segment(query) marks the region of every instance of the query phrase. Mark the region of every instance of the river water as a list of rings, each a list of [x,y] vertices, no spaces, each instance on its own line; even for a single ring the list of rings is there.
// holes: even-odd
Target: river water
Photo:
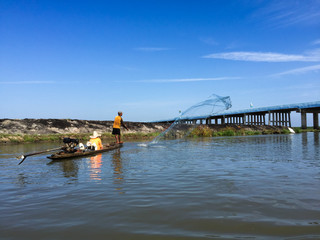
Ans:
[[[45,154],[29,157],[20,165],[15,156],[24,153],[34,152],[57,147],[57,143],[12,145],[0,147],[0,239],[124,239],[151,240],[162,239],[320,239],[320,146],[319,133],[302,133],[291,135],[272,135],[237,137],[221,137],[191,140],[169,140],[147,147],[142,147],[136,142],[128,142],[120,149],[90,157],[54,162],[46,158]]]

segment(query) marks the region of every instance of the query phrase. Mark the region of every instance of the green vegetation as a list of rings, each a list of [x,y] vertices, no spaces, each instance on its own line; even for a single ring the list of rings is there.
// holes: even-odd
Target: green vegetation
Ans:
[[[0,134],[0,143],[21,143],[44,142],[42,141],[51,142],[60,141],[65,137],[73,137],[82,140],[86,138],[86,134],[52,134],[38,135],[40,134],[35,135],[31,135],[13,134],[15,135],[9,134]]]
[[[300,128],[302,127],[293,127],[293,128],[296,133],[307,132],[319,132],[320,130],[320,129],[315,129],[312,127],[308,127],[305,129]]]
[[[186,136],[195,138],[198,137],[208,137],[231,136],[243,136],[267,134],[290,134],[289,130],[285,128],[281,129],[267,129],[262,131],[248,130],[244,128],[240,127],[227,127],[219,129],[211,128],[206,125],[199,125],[190,132],[187,131],[178,133],[176,132],[172,132],[166,135],[166,138],[180,138]],[[91,133],[84,134],[49,134],[43,135],[37,134],[33,135],[11,134],[0,134],[0,143],[23,143],[46,142],[62,142],[63,138],[67,137],[74,138],[78,139],[84,143],[90,139]],[[122,137],[124,141],[150,140],[154,138],[160,134],[160,132],[148,133],[139,132],[137,133],[124,133]],[[102,133],[102,140],[105,142],[109,142],[114,141],[114,136],[110,133]],[[293,127],[294,131],[297,133],[306,132],[310,132],[319,131],[312,128],[302,129],[298,127]]]
[[[124,139],[131,139],[133,140],[138,139],[136,140],[150,139],[155,137],[159,135],[160,133],[161,132],[147,133],[137,132],[139,133],[124,133],[123,136]]]
[[[284,129],[280,132],[283,134],[290,134],[291,133],[288,129]]]
[[[268,130],[258,131],[246,130],[241,128],[237,129],[231,127],[227,127],[218,131],[215,130],[205,125],[201,125],[192,130],[189,136],[190,137],[209,137],[230,136],[244,136],[253,135],[280,134],[288,134],[291,132],[287,129],[282,129]]]
[[[192,130],[189,136],[192,137],[210,137],[229,136],[237,136],[246,135],[261,134],[260,132],[258,133],[253,132],[245,131],[242,129],[238,131],[232,128],[227,128],[219,130],[221,131],[216,131],[213,129],[212,129],[205,125],[201,125]]]
[[[293,130],[297,133],[301,133],[301,128],[297,127],[294,127]]]
[[[89,140],[91,135],[93,135],[91,133],[88,133],[84,134],[46,134],[42,135],[38,134],[33,135],[11,134],[0,134],[0,144],[3,143],[25,143],[46,142],[62,142],[63,138],[64,138],[68,137],[78,139],[81,141],[85,142]],[[127,134],[123,134],[123,139],[126,140],[140,140],[151,139],[155,137],[161,133],[125,133]],[[103,133],[101,137],[103,141],[112,141],[114,140],[114,136],[110,133]]]
[[[192,137],[212,137],[213,135],[213,130],[206,126],[200,126],[195,128],[191,131],[191,132],[189,136]]]

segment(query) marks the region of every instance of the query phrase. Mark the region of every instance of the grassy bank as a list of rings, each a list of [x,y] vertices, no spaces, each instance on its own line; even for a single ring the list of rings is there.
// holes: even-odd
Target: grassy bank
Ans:
[[[88,134],[51,134],[33,135],[11,134],[0,134],[0,144],[17,143],[26,143],[47,142],[62,142],[64,138],[68,137],[78,139],[82,142],[84,143],[90,139],[91,133],[86,133]],[[126,141],[135,140],[145,140],[152,139],[161,133],[127,133],[122,135],[122,139]],[[114,141],[114,136],[110,133],[103,133],[101,139],[106,142],[110,142]]]
[[[255,135],[278,134],[288,134],[291,132],[285,128],[259,130],[247,130],[241,127],[236,128],[234,127],[226,127],[219,129],[213,128],[206,125],[200,125],[195,128],[191,131],[185,131],[179,134],[170,134],[169,138],[181,138],[186,136],[191,138],[200,137],[208,137],[231,136],[242,136]],[[0,144],[19,143],[25,143],[48,142],[57,142],[61,143],[64,137],[68,137],[78,139],[85,144],[90,138],[91,133],[86,134],[66,134],[28,135],[24,135],[18,134],[14,135],[10,134],[0,134]],[[122,136],[122,140],[127,141],[135,141],[150,140],[154,138],[160,134],[160,132],[152,133],[146,133],[139,132],[135,133],[124,133]],[[102,138],[103,142],[110,142],[114,141],[114,136],[110,133],[103,133]],[[307,132],[312,132],[319,131],[312,128],[302,129],[298,127],[293,128],[296,133]]]
[[[239,128],[237,129],[233,127],[227,127],[223,129],[217,130],[213,128],[211,128],[205,125],[200,125],[202,126],[197,127],[190,132],[189,137],[208,137],[229,136],[240,136],[257,135],[278,134],[290,134],[291,132],[286,128],[271,129],[257,130],[247,130],[244,128]],[[294,133],[309,132],[319,132],[319,130],[314,129],[311,127],[306,129],[302,129],[299,127],[295,127],[292,129],[296,132]]]
[[[300,127],[293,127],[293,128],[296,133],[307,132],[319,132],[320,130],[320,129],[314,129],[313,127],[309,127],[305,129],[303,129]]]
[[[227,127],[218,131],[209,127],[205,125],[193,129],[189,135],[189,137],[209,137],[230,136],[241,136],[256,135],[277,134],[288,134],[291,132],[287,129],[283,129],[265,130],[247,130],[242,128],[236,129],[231,127]]]

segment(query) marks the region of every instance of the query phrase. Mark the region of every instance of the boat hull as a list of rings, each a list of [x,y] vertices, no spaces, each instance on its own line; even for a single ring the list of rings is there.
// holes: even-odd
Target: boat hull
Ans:
[[[111,144],[103,146],[103,149],[99,150],[85,151],[86,152],[81,151],[73,153],[65,153],[63,152],[52,154],[53,155],[46,157],[52,160],[59,160],[73,158],[77,158],[87,156],[94,155],[112,150],[120,148],[124,145],[123,144],[119,144],[113,143],[115,144]]]

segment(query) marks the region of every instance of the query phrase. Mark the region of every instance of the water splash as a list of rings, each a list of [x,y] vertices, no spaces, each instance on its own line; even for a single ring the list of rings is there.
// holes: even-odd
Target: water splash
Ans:
[[[192,120],[196,118],[207,118],[213,115],[226,110],[232,107],[230,96],[222,97],[215,94],[210,95],[208,99],[198,103],[190,107],[179,115],[171,125],[164,131],[159,135],[156,137],[148,144],[141,144],[141,146],[149,146],[149,144],[155,144],[170,131],[182,121],[188,120]]]

